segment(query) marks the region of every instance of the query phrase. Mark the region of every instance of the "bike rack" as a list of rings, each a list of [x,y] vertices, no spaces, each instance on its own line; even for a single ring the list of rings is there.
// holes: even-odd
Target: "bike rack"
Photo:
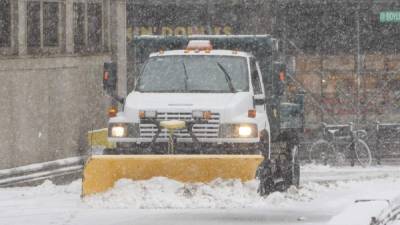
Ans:
[[[375,151],[375,155],[378,165],[382,164],[381,163],[382,155],[383,155],[382,148],[384,144],[396,144],[400,146],[400,123],[381,123],[377,120],[375,130],[376,134]]]
[[[362,164],[357,155],[356,149],[356,143],[360,142],[366,149],[368,153],[369,160],[368,165],[371,163],[371,154],[367,143],[363,139],[368,136],[366,131],[362,129],[354,129],[353,123],[341,124],[332,124],[322,123],[322,137],[313,144],[312,146],[317,143],[321,143],[325,142],[330,145],[335,149],[337,144],[347,144],[345,149],[349,149],[348,156],[351,161],[351,166],[354,166],[355,160],[356,158]]]

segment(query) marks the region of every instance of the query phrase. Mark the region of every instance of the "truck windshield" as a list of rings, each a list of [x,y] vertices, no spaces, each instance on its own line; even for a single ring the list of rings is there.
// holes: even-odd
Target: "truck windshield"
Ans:
[[[235,56],[226,56],[200,55],[196,56],[192,55],[187,55],[183,56],[169,56],[153,57],[149,59],[139,79],[136,90],[140,92],[206,92],[210,93],[221,92],[226,93],[248,91],[249,84],[248,72],[246,58]]]

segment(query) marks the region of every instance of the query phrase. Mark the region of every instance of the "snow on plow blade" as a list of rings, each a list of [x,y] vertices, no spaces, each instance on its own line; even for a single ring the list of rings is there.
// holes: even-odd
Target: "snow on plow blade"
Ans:
[[[103,192],[113,187],[115,182],[121,178],[125,178],[135,180],[144,180],[161,176],[183,182],[209,182],[217,178],[228,179],[240,179],[243,181],[254,179],[257,168],[264,158],[260,155],[97,155],[91,157],[86,164],[83,173],[82,196]]]

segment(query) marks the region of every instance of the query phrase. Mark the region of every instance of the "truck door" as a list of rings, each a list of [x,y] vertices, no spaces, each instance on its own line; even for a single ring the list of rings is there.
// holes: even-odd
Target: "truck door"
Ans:
[[[262,124],[264,129],[266,125],[265,121],[267,121],[266,106],[266,100],[263,85],[262,78],[258,64],[254,58],[251,58],[250,61],[251,80],[254,96],[253,95],[254,100],[254,104],[257,114],[257,120],[259,120],[259,125]]]

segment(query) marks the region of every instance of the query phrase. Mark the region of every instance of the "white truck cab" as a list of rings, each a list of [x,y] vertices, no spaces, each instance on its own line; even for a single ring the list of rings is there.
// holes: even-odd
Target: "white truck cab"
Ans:
[[[191,40],[185,50],[160,51],[156,53],[152,53],[143,67],[133,90],[126,98],[123,110],[109,120],[109,141],[117,143],[118,147],[127,149],[132,147],[145,146],[151,143],[167,143],[172,134],[178,147],[181,142],[191,149],[190,143],[200,144],[202,149],[223,147],[228,153],[231,145],[233,151],[238,150],[238,144],[247,145],[246,152],[251,148],[259,150],[261,144],[268,144],[270,129],[266,106],[266,100],[263,83],[263,77],[255,57],[249,53],[233,50],[213,50],[210,41],[205,40]],[[163,121],[182,121],[186,124],[179,129],[174,129],[171,135],[171,129],[161,126]]]
[[[122,112],[111,111],[108,126],[108,141],[117,145],[103,150],[102,155],[129,154],[127,155],[183,154],[185,158],[200,154],[212,159],[214,154],[221,155],[220,159],[246,155],[247,158],[263,158],[262,162],[258,165],[256,175],[260,181],[258,192],[262,195],[287,188],[291,185],[299,186],[300,172],[298,153],[298,146],[300,135],[304,126],[304,93],[299,93],[286,91],[287,86],[285,58],[279,48],[279,40],[273,38],[269,35],[231,35],[226,36],[206,35],[202,36],[175,36],[171,37],[149,36],[134,37],[128,55],[132,60],[127,86],[131,91],[126,98],[117,95],[117,75],[115,62],[104,63],[103,89],[112,97],[114,106],[118,101]],[[164,48],[182,50],[157,51]],[[130,82],[129,77],[134,77],[135,82]]]

